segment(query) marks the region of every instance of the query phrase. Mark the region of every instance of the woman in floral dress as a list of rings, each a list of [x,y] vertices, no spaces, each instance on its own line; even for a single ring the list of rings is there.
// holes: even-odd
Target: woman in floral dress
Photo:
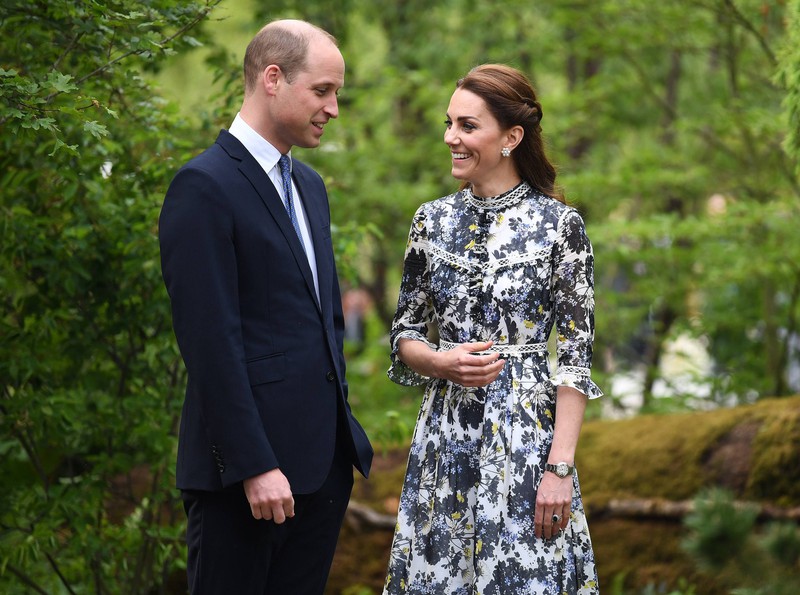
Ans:
[[[574,465],[574,457],[587,399],[603,395],[590,378],[593,335],[593,255],[582,219],[555,189],[555,170],[544,153],[540,125],[542,109],[527,78],[517,70],[503,65],[482,65],[459,81],[448,108],[444,140],[452,154],[452,175],[463,182],[459,192],[422,205],[414,216],[408,241],[398,306],[391,332],[392,353],[391,380],[405,385],[426,384],[410,452],[384,593],[418,595],[551,595],[599,593],[594,558]],[[555,324],[557,366],[554,375],[549,368],[547,340]]]

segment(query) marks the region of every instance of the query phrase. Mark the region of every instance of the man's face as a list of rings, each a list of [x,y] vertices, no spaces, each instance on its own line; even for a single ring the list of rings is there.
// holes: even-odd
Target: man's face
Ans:
[[[345,63],[337,47],[327,39],[314,39],[310,41],[305,71],[295,73],[291,82],[281,73],[273,107],[274,120],[276,124],[274,145],[284,154],[293,146],[308,148],[317,147],[320,143],[324,125],[332,118],[338,117],[338,106],[337,93],[344,83]]]

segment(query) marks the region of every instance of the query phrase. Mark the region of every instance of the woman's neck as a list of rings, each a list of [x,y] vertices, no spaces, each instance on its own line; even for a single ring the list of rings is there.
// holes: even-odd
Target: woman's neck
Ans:
[[[495,179],[479,183],[472,182],[472,193],[476,196],[484,198],[488,198],[500,195],[512,189],[516,186],[521,183],[521,179],[518,175],[514,175]]]

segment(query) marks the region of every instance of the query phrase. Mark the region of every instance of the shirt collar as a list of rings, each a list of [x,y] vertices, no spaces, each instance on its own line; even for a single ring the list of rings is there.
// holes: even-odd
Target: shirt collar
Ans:
[[[281,153],[268,141],[259,134],[237,113],[237,114],[229,129],[229,133],[239,140],[244,146],[259,163],[266,172],[268,172],[277,166]],[[290,164],[292,164],[291,151],[288,154],[290,158]]]

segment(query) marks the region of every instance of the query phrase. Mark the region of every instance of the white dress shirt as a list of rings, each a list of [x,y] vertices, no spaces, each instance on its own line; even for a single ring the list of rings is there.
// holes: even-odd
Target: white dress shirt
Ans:
[[[249,126],[238,113],[229,129],[230,134],[237,138],[258,162],[267,174],[285,205],[286,204],[280,168],[278,162],[281,156],[280,152],[270,143]],[[314,248],[307,221],[307,217],[299,192],[292,178],[292,195],[291,199],[297,219],[302,241],[313,278],[315,291],[319,302],[318,275]],[[291,164],[291,151],[289,155]]]

